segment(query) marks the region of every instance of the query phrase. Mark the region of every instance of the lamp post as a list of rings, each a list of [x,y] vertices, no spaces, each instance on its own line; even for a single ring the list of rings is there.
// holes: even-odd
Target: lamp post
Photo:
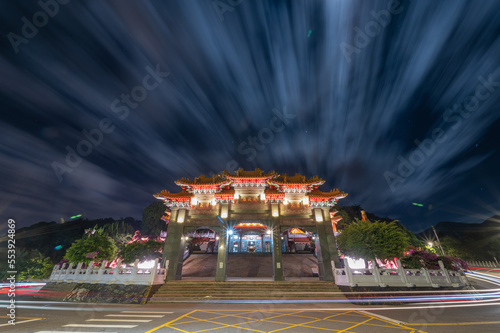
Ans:
[[[438,235],[434,227],[435,226],[431,226],[432,230],[433,230],[437,240],[438,244],[443,256],[445,255],[444,251],[441,245],[441,243],[439,239]]]

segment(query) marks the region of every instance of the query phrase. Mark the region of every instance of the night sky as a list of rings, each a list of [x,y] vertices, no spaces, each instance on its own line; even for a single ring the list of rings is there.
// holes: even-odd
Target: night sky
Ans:
[[[55,221],[80,213],[89,218],[130,216],[140,218],[143,210],[160,190],[179,191],[174,181],[185,176],[190,178],[239,168],[273,170],[279,173],[317,175],[325,180],[322,191],[338,188],[350,194],[341,204],[359,204],[369,212],[399,220],[415,232],[441,221],[480,222],[500,211],[500,161],[498,150],[500,139],[500,1],[362,1],[346,0],[310,1],[206,0],[150,1],[0,1],[0,114],[0,233],[5,233],[7,218],[14,218],[19,228],[40,221]]]

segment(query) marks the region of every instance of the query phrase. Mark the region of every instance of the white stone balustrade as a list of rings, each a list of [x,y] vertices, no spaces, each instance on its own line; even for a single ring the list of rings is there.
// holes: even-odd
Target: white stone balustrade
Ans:
[[[494,261],[467,261],[467,263],[470,267],[489,268],[500,268],[500,264],[498,262]]]
[[[160,268],[158,264],[159,259],[156,259],[152,267],[146,269],[142,268],[138,268],[139,261],[137,259],[133,266],[129,267],[123,265],[119,259],[115,268],[106,268],[106,262],[103,262],[100,267],[94,267],[94,262],[90,262],[87,268],[82,268],[84,264],[79,262],[75,268],[73,263],[67,264],[63,264],[62,267],[55,265],[48,282],[73,283],[89,283],[94,284],[98,283],[109,284],[126,284],[149,285],[163,284],[167,273],[167,268]],[[167,265],[168,268],[168,260]]]
[[[439,261],[440,269],[436,270],[420,269],[407,269],[403,268],[399,260],[397,261],[398,269],[388,269],[375,267],[372,269],[354,269],[349,267],[347,260],[345,260],[345,268],[337,268],[332,264],[336,284],[339,285],[355,287],[429,287],[437,288],[442,287],[452,287],[456,288],[470,285],[468,280],[463,271],[451,271],[445,269],[443,263]]]

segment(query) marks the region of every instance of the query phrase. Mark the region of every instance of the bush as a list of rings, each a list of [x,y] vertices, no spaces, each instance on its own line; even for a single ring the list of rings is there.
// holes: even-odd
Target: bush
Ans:
[[[64,258],[75,264],[80,262],[87,263],[91,261],[104,260],[113,260],[117,251],[117,248],[114,241],[110,237],[96,234],[98,235],[85,235],[80,239],[74,242],[69,249],[68,249]]]
[[[425,251],[418,250],[414,251],[415,250],[410,250],[408,254],[400,259],[401,262],[404,268],[413,269],[427,268],[428,269],[439,269],[438,258],[436,254]]]
[[[395,222],[387,223],[378,221],[373,223],[369,222],[362,222],[358,221],[347,226],[337,238],[337,243],[340,250],[347,256],[354,258],[372,259],[375,258],[392,260],[395,257],[401,257],[408,246],[408,237],[405,231],[400,228]]]
[[[451,270],[458,271],[461,269],[468,270],[469,268],[467,264],[464,260],[454,257],[446,256],[437,256],[436,254],[425,251],[417,250],[410,250],[408,254],[402,258],[400,260],[404,268],[411,269],[419,269],[424,268],[432,270],[441,269],[437,261],[442,261],[444,266],[447,270]]]
[[[139,258],[139,261],[152,260],[157,258],[161,258],[161,253],[163,242],[151,239],[143,242],[141,241],[130,243],[122,247],[119,253],[119,257],[123,260],[124,263],[130,264]]]

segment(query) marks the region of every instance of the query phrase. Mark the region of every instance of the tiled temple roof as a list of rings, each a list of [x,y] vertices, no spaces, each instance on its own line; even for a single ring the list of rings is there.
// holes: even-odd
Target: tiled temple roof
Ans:
[[[320,178],[317,176],[311,177],[313,178],[306,179],[306,177],[300,174],[297,173],[293,176],[289,176],[286,174],[280,175],[277,177],[271,180],[272,183],[279,185],[319,185],[317,186],[324,184],[325,181]]]
[[[246,171],[241,168],[237,170],[236,169],[236,173],[231,173],[227,171],[223,171],[221,174],[222,176],[227,177],[232,179],[243,178],[269,178],[273,177],[277,175],[274,170],[266,174],[264,174],[263,170],[257,168],[253,170]]]

